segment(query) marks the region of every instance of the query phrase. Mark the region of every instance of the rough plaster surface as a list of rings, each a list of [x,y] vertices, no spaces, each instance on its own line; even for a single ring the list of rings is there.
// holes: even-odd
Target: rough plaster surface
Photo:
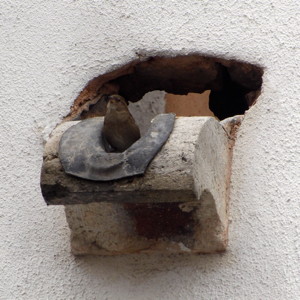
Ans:
[[[1,82],[0,163],[0,199],[0,299],[237,299],[298,299],[300,294],[299,167],[300,163],[299,144],[300,87],[299,82],[300,52],[299,28],[300,2],[291,0],[251,1],[171,1],[158,2],[124,1],[118,2],[17,0],[0,2],[0,37]],[[255,106],[248,111],[239,130],[233,157],[230,209],[232,222],[229,228],[229,250],[226,254],[206,256],[162,256],[134,255],[108,258],[94,257],[76,258],[70,254],[68,227],[62,207],[46,207],[39,190],[39,179],[43,148],[43,139],[69,110],[69,106],[88,81],[99,74],[113,69],[134,58],[137,53],[188,53],[193,51],[248,61],[265,67],[263,91]]]

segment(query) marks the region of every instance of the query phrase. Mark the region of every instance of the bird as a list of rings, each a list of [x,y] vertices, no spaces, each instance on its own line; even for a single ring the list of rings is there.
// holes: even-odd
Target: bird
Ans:
[[[128,108],[126,101],[122,96],[115,94],[107,97],[107,106],[106,113],[104,119],[104,123],[102,129],[102,139],[104,147],[107,152],[123,152],[127,149],[140,138],[140,131],[135,121]]]

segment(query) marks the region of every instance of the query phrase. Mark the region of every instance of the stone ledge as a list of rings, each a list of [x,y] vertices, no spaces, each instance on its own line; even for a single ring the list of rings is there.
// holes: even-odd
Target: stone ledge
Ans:
[[[41,177],[41,184],[43,195],[47,203],[65,205],[66,217],[71,230],[71,241],[73,253],[78,255],[87,254],[112,255],[139,252],[172,252],[211,253],[225,251],[227,243],[227,203],[230,172],[230,149],[227,135],[223,127],[214,118],[204,117],[181,117],[176,119],[174,129],[167,142],[150,164],[144,176],[138,176],[110,182],[95,182],[78,178],[65,174],[58,158],[58,144],[61,136],[65,130],[77,122],[65,122],[54,131],[45,148],[44,159]]]

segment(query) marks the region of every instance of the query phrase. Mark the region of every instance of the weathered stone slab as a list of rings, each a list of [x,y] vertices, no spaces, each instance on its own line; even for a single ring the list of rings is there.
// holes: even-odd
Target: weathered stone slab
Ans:
[[[68,125],[64,123],[54,131],[46,146],[41,178],[41,185],[44,197],[48,204],[61,204],[65,205],[67,219],[72,233],[71,238],[72,250],[74,254],[88,254],[111,255],[139,252],[172,252],[211,253],[225,251],[227,243],[227,204],[230,174],[230,153],[228,139],[228,135],[220,123],[213,118],[205,117],[181,117],[176,119],[174,128],[168,140],[157,155],[150,163],[144,175],[121,179],[116,181],[98,182],[76,178],[65,173],[58,157],[58,144],[63,132]]]

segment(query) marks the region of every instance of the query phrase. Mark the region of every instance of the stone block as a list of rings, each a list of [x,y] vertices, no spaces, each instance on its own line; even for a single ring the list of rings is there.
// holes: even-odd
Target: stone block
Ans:
[[[175,122],[174,128],[168,140],[149,165],[144,175],[126,178],[109,182],[91,181],[74,177],[65,173],[58,157],[58,146],[60,138],[65,130],[78,122],[65,122],[55,129],[45,147],[44,160],[41,176],[41,186],[44,198],[48,204],[56,204],[65,205],[65,210],[68,223],[71,230],[71,243],[73,253],[79,255],[87,254],[110,255],[143,252],[169,252],[212,253],[225,251],[227,243],[227,232],[228,224],[227,213],[230,173],[230,149],[228,135],[221,124],[215,119],[210,117],[178,117]]]

